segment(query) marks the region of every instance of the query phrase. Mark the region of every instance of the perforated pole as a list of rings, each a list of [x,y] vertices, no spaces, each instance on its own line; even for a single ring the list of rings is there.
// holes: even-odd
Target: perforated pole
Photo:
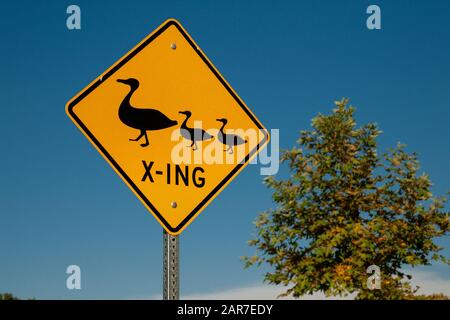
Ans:
[[[170,235],[163,229],[163,300],[179,300],[179,237]]]

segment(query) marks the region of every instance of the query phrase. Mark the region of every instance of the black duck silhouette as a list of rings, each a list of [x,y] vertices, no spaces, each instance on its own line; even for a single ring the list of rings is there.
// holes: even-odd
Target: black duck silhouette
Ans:
[[[243,139],[239,136],[234,134],[227,134],[224,132],[224,128],[227,124],[228,120],[224,118],[216,119],[216,120],[222,123],[222,127],[219,129],[218,140],[223,144],[227,146],[227,148],[223,151],[229,151],[230,154],[233,154],[233,147],[239,145],[246,143],[248,141]]]
[[[201,141],[206,140],[213,138],[213,136],[208,133],[204,130],[200,128],[191,128],[187,126],[187,122],[188,120],[191,116],[191,112],[189,111],[181,111],[178,113],[186,115],[186,117],[182,124],[180,128],[181,130],[181,134],[184,138],[192,141],[190,147],[193,147],[193,151],[197,149],[197,141]]]
[[[138,141],[143,137],[145,137],[145,143],[141,144],[142,148],[149,145],[149,139],[148,141],[147,131],[165,129],[177,125],[177,121],[169,119],[168,117],[159,111],[154,109],[142,109],[133,107],[130,103],[131,96],[139,88],[139,80],[132,78],[128,79],[117,79],[117,82],[125,84],[129,86],[130,90],[123,100],[119,108],[119,119],[127,126],[140,130],[140,133],[138,137],[134,139],[130,139],[130,141]]]

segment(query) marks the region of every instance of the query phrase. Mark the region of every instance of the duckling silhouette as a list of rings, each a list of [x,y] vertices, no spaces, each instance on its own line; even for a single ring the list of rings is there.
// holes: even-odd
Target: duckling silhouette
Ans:
[[[184,138],[192,141],[190,147],[193,147],[193,151],[197,149],[197,141],[201,141],[206,140],[213,138],[213,136],[208,133],[204,130],[199,128],[191,128],[187,126],[187,122],[188,120],[191,116],[191,112],[189,111],[181,111],[178,113],[186,115],[186,117],[182,124],[180,128],[181,130],[181,134]]]
[[[119,119],[127,126],[140,130],[140,133],[138,137],[134,139],[128,139],[131,141],[138,141],[143,137],[145,137],[145,143],[141,144],[142,148],[149,145],[149,139],[148,141],[147,131],[164,129],[172,126],[177,125],[177,121],[169,119],[168,117],[159,111],[154,109],[142,109],[133,107],[130,103],[131,96],[139,88],[139,80],[132,78],[127,79],[117,79],[117,82],[125,84],[129,86],[130,90],[123,100],[119,108]]]
[[[234,134],[227,134],[224,132],[224,128],[227,124],[228,120],[224,118],[216,119],[216,120],[222,123],[222,127],[219,129],[218,140],[223,144],[229,147],[223,151],[229,151],[230,154],[233,154],[233,147],[239,145],[246,143],[248,141],[243,139],[239,136]]]

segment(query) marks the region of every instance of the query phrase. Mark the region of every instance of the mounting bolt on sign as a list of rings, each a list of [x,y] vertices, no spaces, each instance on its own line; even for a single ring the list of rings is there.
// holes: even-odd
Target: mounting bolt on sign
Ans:
[[[171,236],[179,235],[220,192],[261,150],[270,141],[268,132],[204,54],[178,21],[169,19],[144,39],[67,103],[66,110],[68,115],[82,132]]]

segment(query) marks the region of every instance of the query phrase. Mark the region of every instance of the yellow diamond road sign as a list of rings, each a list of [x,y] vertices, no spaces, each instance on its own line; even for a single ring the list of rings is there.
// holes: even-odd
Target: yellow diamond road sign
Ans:
[[[177,21],[172,19],[167,21],[68,102],[66,108],[68,115],[167,231],[173,235],[179,234],[256,155],[269,140],[268,132],[220,74],[188,34]]]

